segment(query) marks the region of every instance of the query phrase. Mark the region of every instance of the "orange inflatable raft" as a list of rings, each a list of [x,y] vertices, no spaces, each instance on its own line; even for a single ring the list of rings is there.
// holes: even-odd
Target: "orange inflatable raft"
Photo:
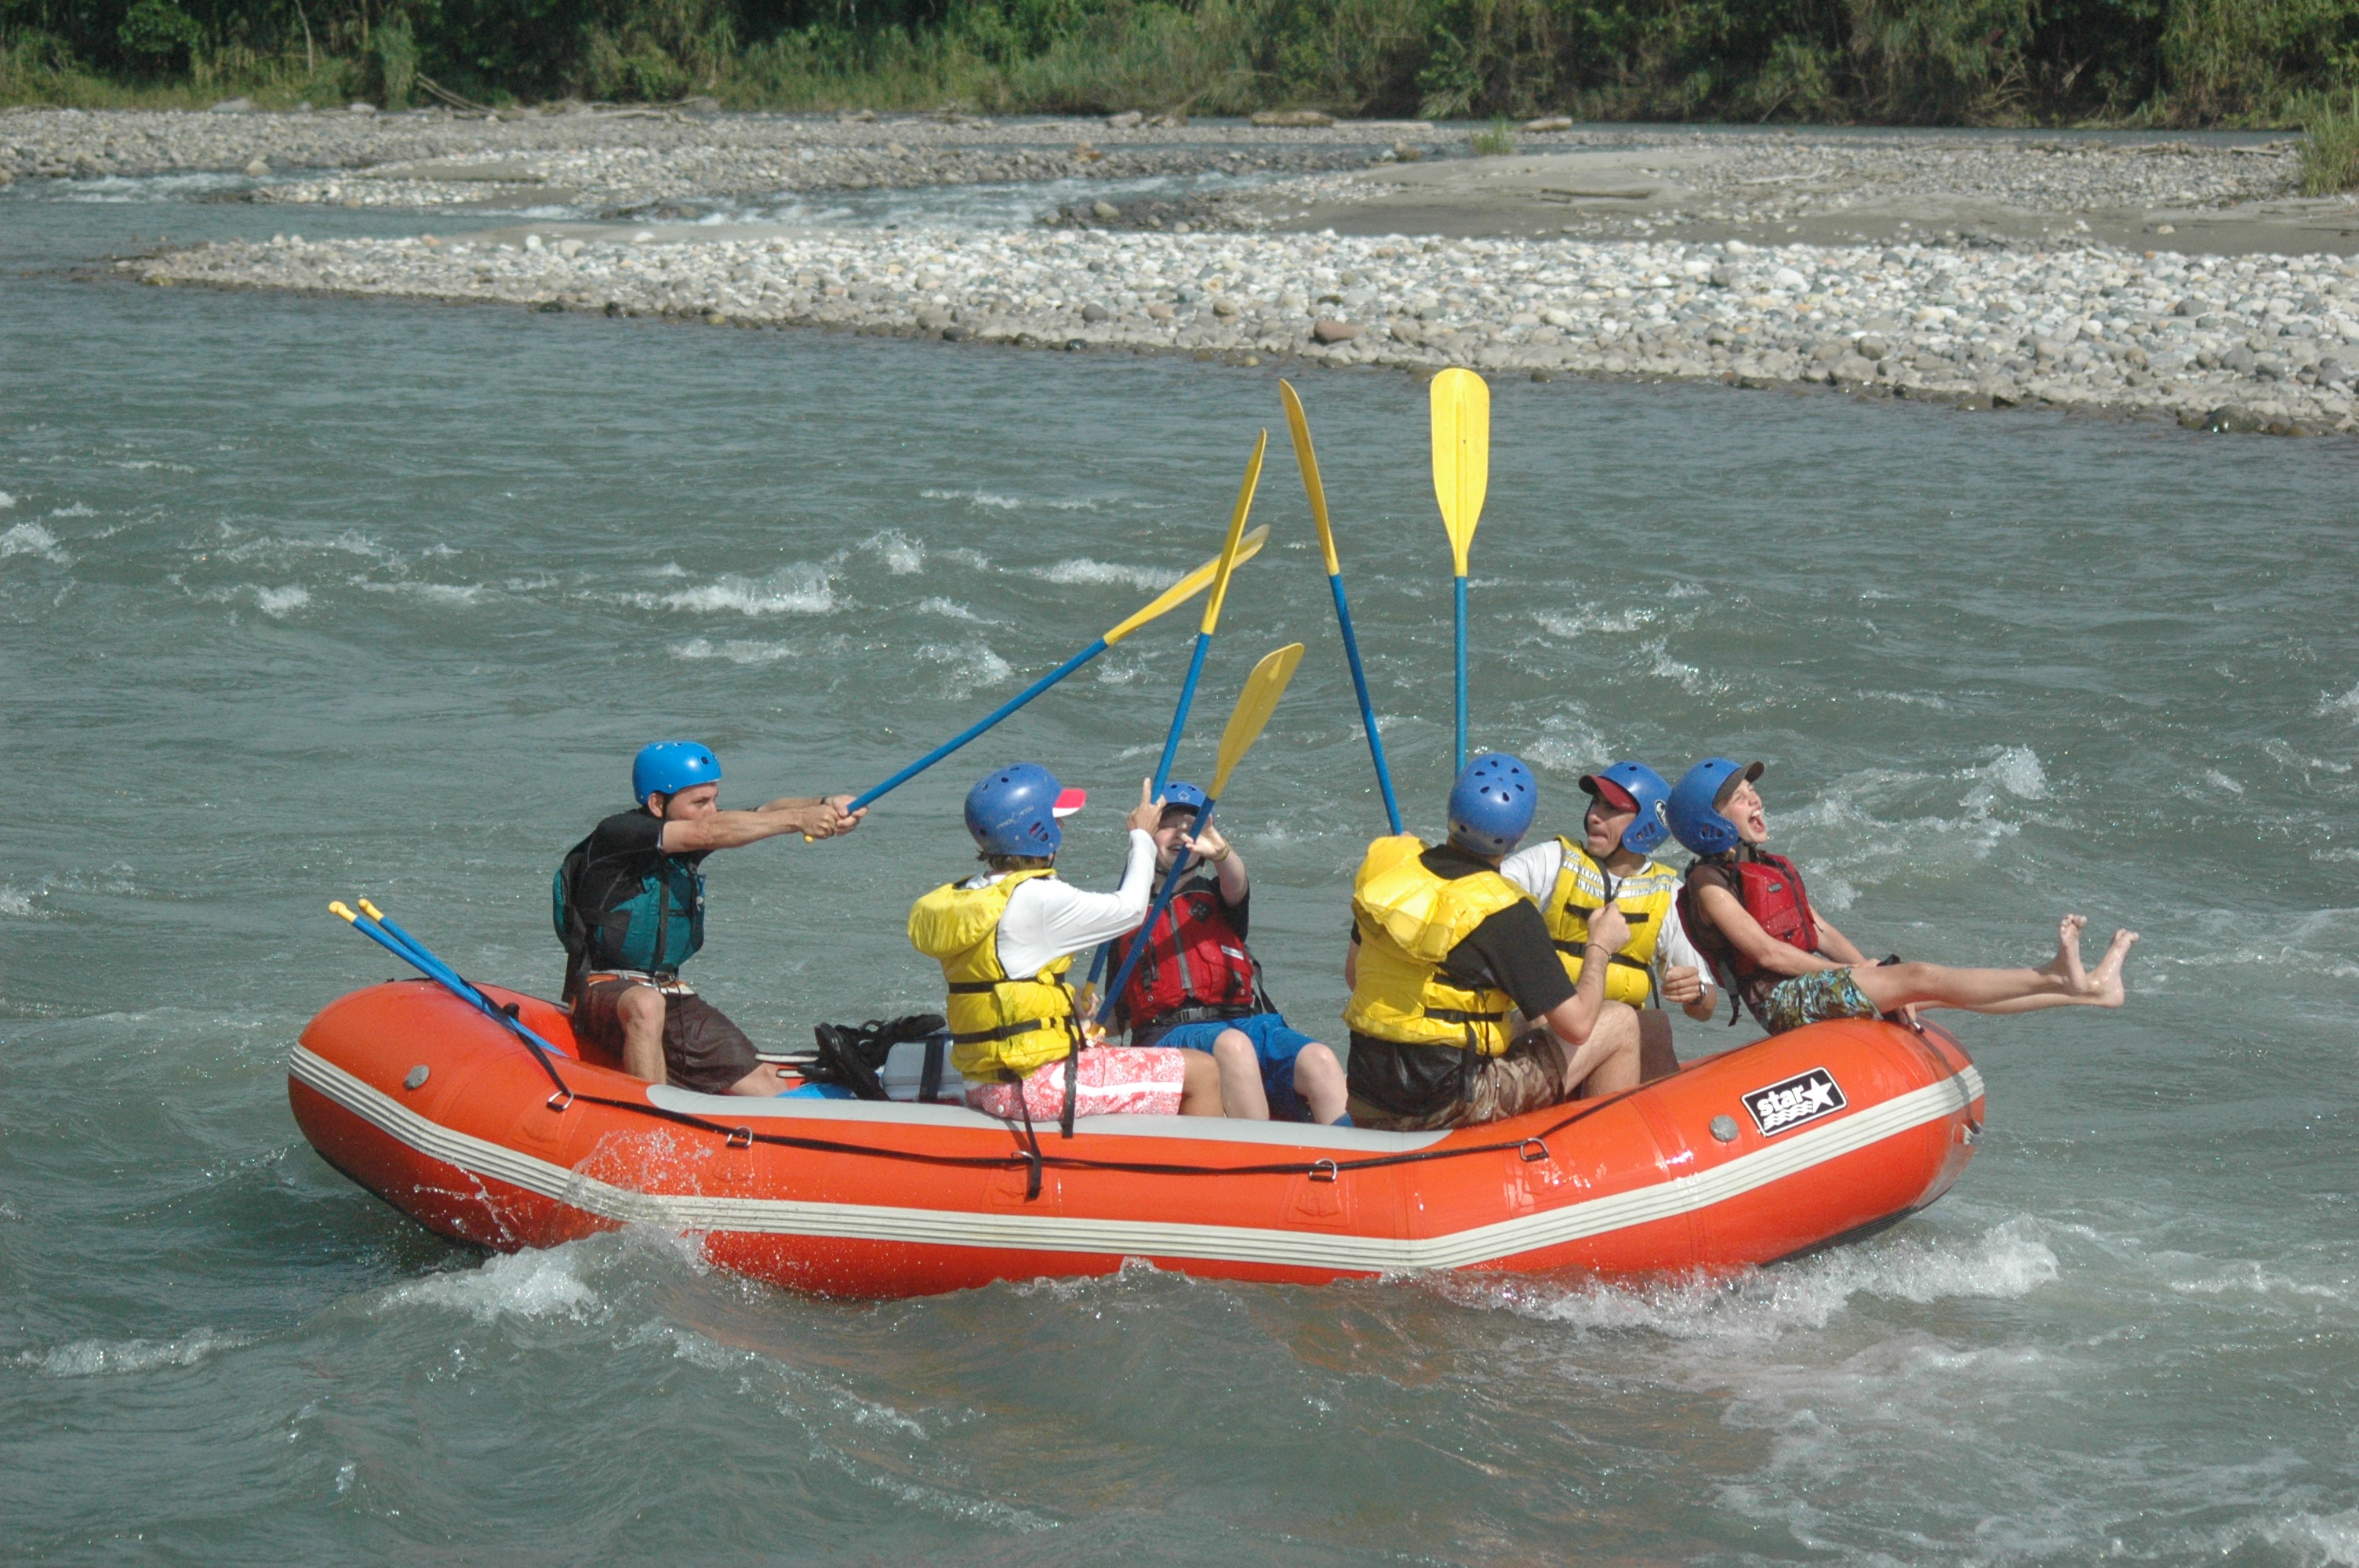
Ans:
[[[546,1247],[635,1222],[695,1234],[715,1265],[793,1289],[875,1298],[946,1292],[1003,1280],[1107,1274],[1133,1257],[1193,1275],[1297,1283],[1428,1271],[1584,1271],[1614,1276],[1739,1270],[1872,1233],[1930,1204],[1958,1180],[1979,1136],[1984,1097],[1979,1073],[1950,1034],[1865,1021],[1826,1023],[1734,1048],[1632,1092],[1450,1133],[1417,1134],[1169,1117],[1082,1118],[1069,1139],[1051,1123],[1037,1132],[947,1103],[711,1097],[649,1084],[579,1058],[564,1010],[527,995],[483,988],[550,1048],[545,1053],[433,983],[391,981],[339,999],[310,1022],[290,1059],[289,1102],[306,1138],[337,1169],[438,1234],[493,1249]],[[887,1087],[915,1076],[888,1064]]]

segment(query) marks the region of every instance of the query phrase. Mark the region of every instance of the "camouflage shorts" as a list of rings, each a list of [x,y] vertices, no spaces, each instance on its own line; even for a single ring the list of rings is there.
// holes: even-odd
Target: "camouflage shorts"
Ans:
[[[1812,1023],[1844,1018],[1875,1019],[1881,1013],[1858,988],[1849,968],[1836,968],[1788,978],[1768,990],[1756,1012],[1771,1035],[1786,1033]]]

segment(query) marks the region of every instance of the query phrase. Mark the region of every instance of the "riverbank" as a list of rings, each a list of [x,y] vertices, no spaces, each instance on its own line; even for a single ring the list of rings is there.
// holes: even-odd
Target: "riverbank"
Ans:
[[[1756,385],[1814,383],[1992,406],[2039,404],[2290,433],[2354,432],[2352,376],[2359,365],[2359,271],[2337,257],[2199,259],[2088,245],[2048,251],[1925,244],[1882,248],[1668,242],[1396,239],[1059,231],[996,234],[951,229],[740,232],[724,238],[682,224],[633,231],[550,222],[467,237],[218,244],[124,261],[125,271],[147,283],[264,287],[702,320],[714,326],[827,327],[1028,346],[1300,357],[1335,365],[1716,379]]]

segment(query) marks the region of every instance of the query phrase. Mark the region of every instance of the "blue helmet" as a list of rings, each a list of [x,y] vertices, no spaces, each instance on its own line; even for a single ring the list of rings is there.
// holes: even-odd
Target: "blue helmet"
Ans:
[[[988,774],[971,789],[964,803],[964,820],[968,830],[985,855],[1054,856],[1062,841],[1057,809],[1065,793],[1053,774],[1037,763],[1020,762]]]
[[[1638,816],[1622,834],[1621,846],[1636,854],[1647,854],[1660,845],[1669,835],[1664,811],[1671,788],[1660,775],[1643,762],[1626,760],[1580,780],[1581,788],[1621,809],[1625,803],[1597,786],[1602,783],[1612,786],[1634,806]]]
[[[712,752],[701,743],[683,740],[648,743],[636,753],[632,769],[632,786],[638,804],[644,807],[651,795],[661,794],[668,797],[700,784],[721,782],[722,767]]]
[[[1473,760],[1461,773],[1448,799],[1450,840],[1460,848],[1478,855],[1503,856],[1511,851],[1528,829],[1538,808],[1537,782],[1522,760],[1506,753],[1488,753]]]
[[[1167,782],[1162,794],[1164,808],[1183,807],[1201,812],[1208,803],[1209,797],[1200,786],[1183,781],[1173,780]]]
[[[1720,804],[1736,782],[1758,778],[1764,767],[1759,762],[1744,765],[1723,757],[1698,762],[1670,791],[1664,813],[1669,830],[1681,845],[1697,855],[1708,857],[1733,851],[1742,840],[1736,827],[1720,811]]]

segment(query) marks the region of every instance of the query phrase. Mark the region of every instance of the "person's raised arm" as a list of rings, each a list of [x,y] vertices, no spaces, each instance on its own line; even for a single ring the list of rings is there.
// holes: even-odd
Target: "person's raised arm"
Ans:
[[[1755,967],[1782,976],[1796,976],[1843,967],[1772,936],[1745,911],[1740,901],[1726,889],[1704,881],[1695,885],[1703,913],[1732,946]]]
[[[847,811],[853,796],[840,795],[827,798],[782,797],[752,810],[721,810],[695,819],[668,819],[663,823],[660,844],[664,852],[677,854],[741,847],[790,833],[799,833],[815,839],[836,837],[853,830],[867,813]]]
[[[1605,1000],[1604,990],[1612,957],[1629,937],[1627,921],[1617,903],[1608,903],[1588,918],[1588,938],[1583,947],[1582,974],[1573,996],[1548,1011],[1544,1018],[1550,1030],[1568,1046],[1573,1048],[1572,1063],[1582,1070],[1568,1077],[1571,1082],[1582,1081],[1593,1063],[1583,1065],[1581,1052],[1590,1039]]]
[[[1190,855],[1213,866],[1222,902],[1234,907],[1244,902],[1248,892],[1249,881],[1246,867],[1241,856],[1215,826],[1208,826],[1201,838],[1183,836],[1183,846]]]

